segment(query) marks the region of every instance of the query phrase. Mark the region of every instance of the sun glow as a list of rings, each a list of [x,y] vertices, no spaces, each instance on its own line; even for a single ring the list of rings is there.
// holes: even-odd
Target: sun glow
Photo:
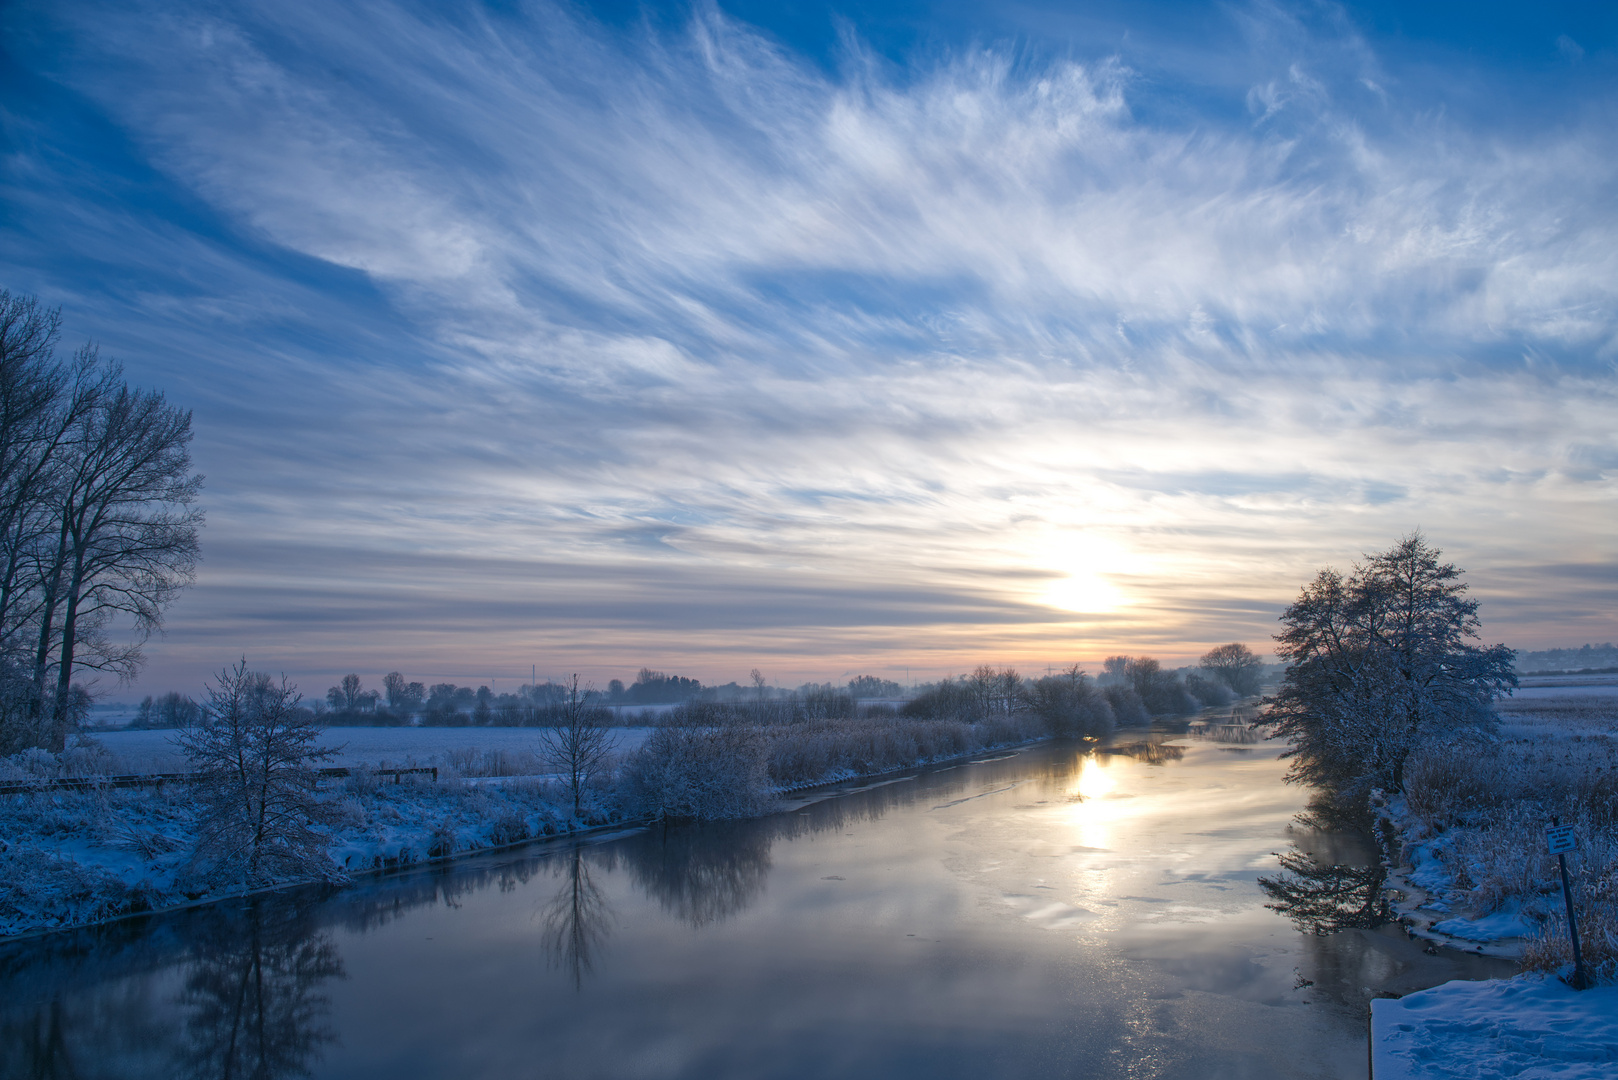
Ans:
[[[1048,606],[1075,613],[1107,613],[1121,606],[1125,601],[1122,593],[1101,575],[1085,572],[1077,572],[1049,583],[1042,592],[1042,602]]]
[[[1082,761],[1080,775],[1077,786],[1077,794],[1087,799],[1103,797],[1115,789],[1116,782],[1098,756],[1086,756]]]
[[[1095,614],[1109,613],[1128,604],[1131,600],[1112,578],[1114,574],[1139,572],[1142,568],[1139,556],[1107,539],[1077,531],[1066,531],[1053,535],[1049,533],[1036,550],[1029,553],[1029,561],[1036,565],[1050,568],[1053,576],[1043,584],[1038,595],[1039,602],[1047,606],[1074,613]]]

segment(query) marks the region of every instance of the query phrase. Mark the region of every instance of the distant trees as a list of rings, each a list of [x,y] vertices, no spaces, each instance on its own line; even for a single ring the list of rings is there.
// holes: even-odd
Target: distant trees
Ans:
[[[668,674],[643,667],[638,673],[635,682],[614,696],[613,701],[633,705],[670,704],[688,700],[698,695],[703,689],[701,682],[691,678]]]
[[[349,714],[374,712],[381,698],[380,694],[374,691],[365,691],[360,677],[353,673],[344,676],[340,685],[329,689],[326,696],[327,703],[333,710]]]
[[[158,698],[148,695],[138,707],[135,719],[129,724],[133,728],[181,728],[192,724],[199,715],[199,705],[188,696],[171,691]]]
[[[383,679],[384,688],[389,709],[398,715],[409,716],[419,709],[425,697],[426,691],[424,685],[419,682],[407,682],[400,672],[395,671],[387,674]]]
[[[1200,658],[1200,667],[1213,678],[1221,682],[1237,696],[1247,696],[1259,693],[1263,663],[1245,644],[1231,643],[1214,648]]]
[[[1132,690],[1145,712],[1150,715],[1186,715],[1198,711],[1202,705],[1187,689],[1174,672],[1163,669],[1159,660],[1147,657],[1112,656],[1104,661],[1104,670],[1117,684]]]
[[[904,687],[896,682],[869,675],[861,675],[849,681],[847,685],[849,694],[856,699],[877,698],[902,698],[905,693]]]
[[[121,368],[87,345],[64,363],[55,358],[61,313],[41,307],[35,299],[0,291],[0,752],[32,744],[59,751],[90,697],[74,680],[85,669],[128,679],[140,667],[140,644],[161,625],[164,609],[193,577],[202,514],[193,507],[202,479],[190,472],[191,414],[168,404],[160,393],[132,389],[123,381]]]
[[[1439,561],[1441,553],[1416,532],[1380,554],[1366,556],[1347,577],[1332,569],[1322,570],[1283,614],[1276,653],[1290,665],[1263,718],[1292,743],[1290,780],[1321,786],[1357,804],[1372,787],[1402,790],[1405,763],[1413,750],[1425,740],[1491,732],[1494,724],[1492,701],[1516,686],[1512,650],[1503,645],[1477,647],[1477,601],[1465,598],[1466,586],[1457,567]]]
[[[256,887],[281,880],[314,877],[338,880],[342,875],[329,856],[327,836],[318,829],[334,813],[332,804],[316,798],[317,765],[334,752],[316,745],[321,729],[312,714],[300,707],[296,688],[267,674],[249,671],[245,659],[219,674],[195,723],[182,731],[179,741],[199,779],[194,789],[201,808],[190,871],[209,884]]]

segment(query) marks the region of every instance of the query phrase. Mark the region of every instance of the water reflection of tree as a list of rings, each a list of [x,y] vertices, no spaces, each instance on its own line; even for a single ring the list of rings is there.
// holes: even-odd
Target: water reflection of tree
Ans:
[[[665,830],[655,828],[620,849],[636,884],[671,913],[694,928],[701,928],[723,920],[744,910],[762,890],[771,865],[770,850],[777,834],[808,830],[790,817],[784,821],[779,819],[682,825]]]
[[[190,1012],[185,1024],[186,1044],[178,1051],[177,1074],[211,1080],[240,1077],[255,1080],[308,1075],[326,1045],[336,1039],[328,1020],[330,1001],[319,990],[325,979],[346,977],[335,942],[326,934],[316,931],[293,904],[265,901],[232,911],[216,911],[213,923],[200,937],[179,1003]]]
[[[74,1066],[70,1040],[67,1036],[68,1024],[64,1022],[61,1000],[54,1000],[25,1018],[9,1018],[0,1028],[0,1061],[5,1076],[24,1076],[38,1080],[76,1077],[80,1073]]]
[[[540,919],[543,930],[543,945],[550,962],[571,973],[576,990],[581,989],[584,977],[592,968],[600,946],[605,942],[614,916],[604,893],[594,882],[582,846],[575,844],[567,855],[553,863],[563,884],[540,910]]]
[[[1275,901],[1265,906],[1288,916],[1300,930],[1322,935],[1353,928],[1373,928],[1391,922],[1394,916],[1384,894],[1387,872],[1366,829],[1369,820],[1363,815],[1346,815],[1328,800],[1317,800],[1296,820],[1309,838],[1307,851],[1295,839],[1292,851],[1278,856],[1283,872],[1274,878],[1259,877],[1260,888]]]
[[[1149,735],[1146,739],[1102,748],[1101,753],[1128,757],[1146,764],[1158,765],[1181,760],[1185,753],[1185,748],[1169,744],[1167,736]]]

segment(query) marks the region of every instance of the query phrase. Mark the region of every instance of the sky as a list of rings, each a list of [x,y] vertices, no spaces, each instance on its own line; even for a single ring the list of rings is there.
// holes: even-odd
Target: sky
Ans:
[[[642,665],[723,683],[757,668],[779,685],[865,674],[926,680],[988,662],[1034,671],[1123,652],[1183,663],[1228,640],[1267,652],[1278,615],[1306,580],[1419,529],[1468,573],[1489,640],[1533,648],[1618,640],[1618,13],[1601,5],[1040,3],[250,3],[14,1],[0,11],[0,285],[62,307],[68,349],[88,339],[193,414],[207,520],[197,581],[170,609],[138,682],[102,694],[190,691],[240,655],[319,694],[345,671],[515,688],[532,674],[631,679]]]

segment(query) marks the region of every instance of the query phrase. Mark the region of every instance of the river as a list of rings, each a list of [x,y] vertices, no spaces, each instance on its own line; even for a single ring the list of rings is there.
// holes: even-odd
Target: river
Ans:
[[[664,828],[498,853],[328,891],[311,889],[0,946],[0,1068],[5,1076],[144,1077],[927,1077],[1244,1078],[1366,1076],[1366,1003],[1373,994],[1509,973],[1511,965],[1449,953],[1429,957],[1393,926],[1316,935],[1268,907],[1257,883],[1292,841],[1334,863],[1368,859],[1354,839],[1292,829],[1306,793],[1284,784],[1275,748],[1133,733],[1102,752],[1052,742],[920,774],[813,792],[764,820]]]

